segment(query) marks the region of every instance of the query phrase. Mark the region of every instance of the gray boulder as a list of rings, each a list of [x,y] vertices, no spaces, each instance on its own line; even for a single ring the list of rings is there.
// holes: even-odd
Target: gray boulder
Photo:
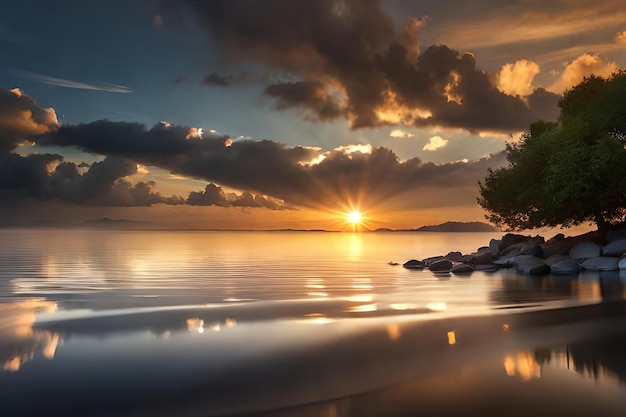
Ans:
[[[450,270],[451,273],[465,275],[470,274],[476,270],[476,269],[473,265],[464,263],[460,263],[453,265],[453,266]]]
[[[598,257],[589,258],[582,263],[581,267],[587,270],[598,271],[611,271],[619,269],[618,264],[618,257],[602,257],[598,256]]]
[[[502,251],[510,246],[514,244],[521,243],[527,241],[530,237],[517,234],[507,233],[502,237],[500,247],[500,251]]]
[[[492,264],[497,266],[498,267],[510,267],[515,265],[515,257],[501,257],[491,262],[493,263]]]
[[[625,255],[621,257],[620,257],[618,261],[618,268],[621,270],[626,270],[626,255]]]
[[[445,254],[444,258],[453,262],[459,262],[463,260],[464,258],[463,254],[462,253],[457,251],[458,252],[449,252],[446,256]]]
[[[495,239],[491,239],[489,243],[489,248],[491,252],[494,256],[498,256],[500,251],[501,241],[502,240]]]
[[[434,262],[444,259],[444,257],[442,256],[436,256],[432,257],[426,258],[422,260],[426,266],[427,267]]]
[[[534,256],[526,255],[522,255],[517,257],[516,258],[516,270],[521,273],[528,275],[544,275],[550,273],[551,267],[542,259]]]
[[[566,261],[571,261],[576,262],[574,259],[567,255],[553,255],[551,256],[545,260],[546,263],[551,266],[559,262]]]
[[[571,259],[562,260],[550,265],[550,270],[552,274],[559,275],[565,275],[576,274],[580,271],[580,267],[577,262],[570,258]]]
[[[598,243],[602,241],[602,236],[598,231],[593,231],[585,234],[573,237],[561,238],[559,234],[549,240],[542,245],[543,255],[544,258],[548,258],[553,255],[557,254],[568,255],[571,248],[572,248],[577,244],[581,242],[593,242]]]
[[[453,265],[453,263],[449,260],[445,259],[441,259],[433,262],[429,264],[428,268],[433,272],[450,271]]]
[[[519,242],[510,245],[500,251],[499,256],[502,257],[512,257],[521,254],[522,249],[524,246],[524,242]]]
[[[490,251],[483,251],[485,252],[480,252],[473,254],[469,257],[468,262],[474,265],[490,264],[494,259],[494,257]]]
[[[411,259],[403,264],[403,267],[409,269],[422,269],[426,267],[425,263],[421,261],[413,259]]]
[[[611,241],[606,245],[602,249],[602,255],[611,257],[615,256],[620,257],[626,253],[626,238],[620,238]]]
[[[584,242],[580,242],[576,244],[570,249],[569,254],[573,259],[579,260],[583,260],[591,258],[599,257],[601,253],[601,247],[597,244],[593,242],[586,241]]]
[[[520,254],[525,255],[532,255],[538,257],[543,257],[543,251],[540,244],[543,244],[543,238],[539,239],[534,239],[527,242],[523,243],[520,249]]]
[[[499,266],[496,265],[492,263],[493,264],[481,264],[475,265],[475,267],[477,271],[488,272],[495,272],[499,270],[500,269]]]

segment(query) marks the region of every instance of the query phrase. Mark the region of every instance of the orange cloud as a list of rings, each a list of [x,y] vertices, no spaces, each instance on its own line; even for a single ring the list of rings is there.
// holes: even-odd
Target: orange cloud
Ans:
[[[436,151],[441,148],[446,146],[448,144],[448,140],[443,138],[440,136],[434,136],[429,139],[429,140],[427,144],[422,148],[422,150],[427,151]]]
[[[584,77],[592,75],[606,77],[615,72],[618,68],[616,63],[601,57],[597,54],[591,54],[585,53],[575,59],[566,66],[562,73],[560,78],[548,89],[559,94],[563,93],[567,89],[577,84],[582,81]]]
[[[19,89],[7,90],[0,88],[0,150],[10,150],[25,142],[32,141],[31,137],[51,131],[59,126],[58,120],[54,109],[41,107],[35,100],[24,94]]]
[[[540,72],[540,68],[535,62],[522,59],[512,64],[508,63],[503,66],[498,76],[498,81],[497,86],[499,90],[508,95],[525,97],[533,93],[534,89],[532,85],[535,76]]]

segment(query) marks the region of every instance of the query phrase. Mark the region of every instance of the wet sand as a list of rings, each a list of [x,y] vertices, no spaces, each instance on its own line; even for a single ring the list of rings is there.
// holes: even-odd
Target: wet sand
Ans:
[[[37,323],[34,329],[41,334],[61,334],[67,345],[81,350],[72,357],[58,357],[51,361],[32,361],[33,369],[23,366],[23,381],[15,380],[10,387],[0,373],[0,382],[8,399],[2,409],[14,411],[8,415],[42,415],[54,409],[63,415],[132,416],[335,416],[492,415],[623,415],[626,411],[626,392],[620,382],[626,380],[624,353],[626,349],[626,301],[610,301],[592,305],[568,306],[560,304],[494,309],[476,316],[451,317],[445,314],[372,315],[355,319],[342,317],[331,323],[305,327],[301,322],[284,319],[312,309],[314,303],[286,303],[277,312],[274,306],[231,305],[232,313],[245,318],[245,311],[252,312],[247,320],[239,324],[251,346],[219,345],[214,342],[192,346],[188,330],[180,328],[181,318],[193,316],[210,320],[218,316],[213,308],[190,307]],[[279,320],[261,315],[252,320],[255,308],[283,317]],[[28,373],[38,367],[40,385]],[[28,403],[31,396],[46,398],[46,402]],[[154,336],[169,333],[170,340],[160,341]],[[148,330],[153,338],[147,342],[143,336]],[[53,372],[55,363],[66,373]],[[258,339],[249,339],[257,331]]]

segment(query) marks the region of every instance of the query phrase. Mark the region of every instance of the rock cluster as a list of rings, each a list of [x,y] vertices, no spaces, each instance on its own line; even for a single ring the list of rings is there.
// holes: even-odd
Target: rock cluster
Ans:
[[[402,265],[409,269],[428,269],[437,274],[471,274],[474,270],[495,271],[501,268],[514,268],[520,273],[528,275],[542,275],[550,273],[558,275],[576,274],[583,269],[597,271],[626,270],[626,229],[621,231],[614,230],[603,236],[598,231],[572,237],[566,237],[562,234],[558,234],[546,241],[542,236],[526,236],[512,233],[506,234],[500,239],[492,239],[487,246],[482,247],[470,254],[463,254],[459,252],[451,252],[445,255],[418,260],[412,259]]]

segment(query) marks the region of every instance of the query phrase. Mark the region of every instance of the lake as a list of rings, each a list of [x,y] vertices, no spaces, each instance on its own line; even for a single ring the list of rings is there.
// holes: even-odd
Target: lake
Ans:
[[[390,264],[458,251],[468,254],[502,233],[397,233],[148,231],[73,230],[0,230],[0,416],[318,416],[335,417],[443,415],[449,416],[512,415],[626,415],[626,317],[624,273],[581,273],[574,276],[527,277],[508,270],[464,276],[439,276]]]

